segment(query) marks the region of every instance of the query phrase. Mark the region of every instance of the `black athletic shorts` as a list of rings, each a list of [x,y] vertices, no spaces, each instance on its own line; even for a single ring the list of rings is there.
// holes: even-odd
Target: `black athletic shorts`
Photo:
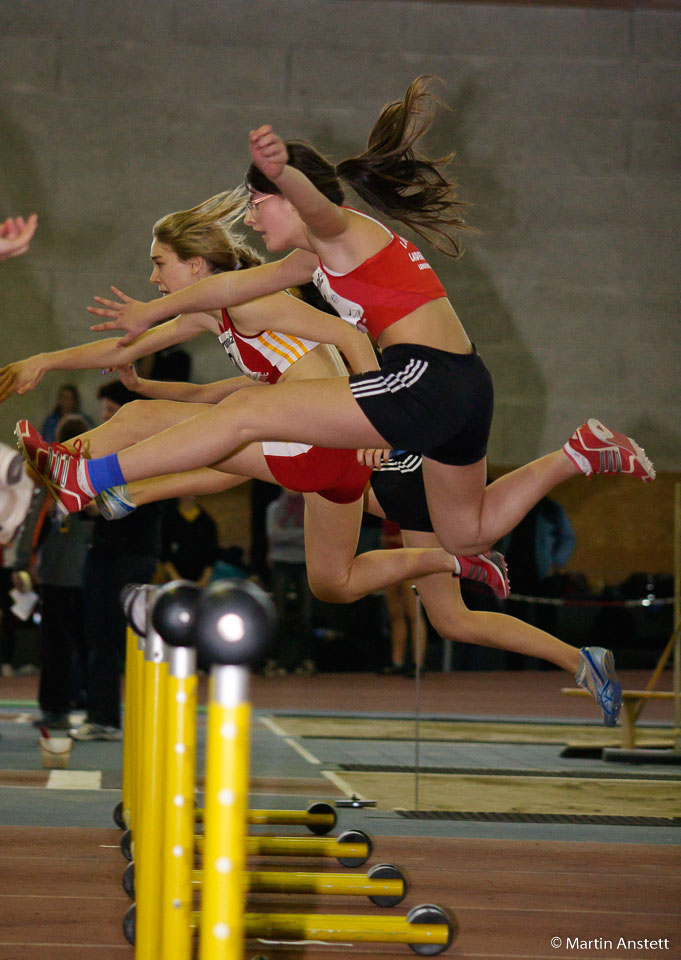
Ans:
[[[394,449],[417,452],[441,463],[452,465],[470,465],[485,457],[493,410],[493,389],[490,374],[475,349],[471,354],[457,354],[415,344],[396,344],[383,350],[380,370],[350,376],[350,388],[361,409],[375,428]]]
[[[434,532],[430,519],[422,473],[422,459],[419,455],[406,453],[391,459],[378,470],[371,471],[370,483],[376,498],[388,519],[398,524],[400,529],[425,532]]]

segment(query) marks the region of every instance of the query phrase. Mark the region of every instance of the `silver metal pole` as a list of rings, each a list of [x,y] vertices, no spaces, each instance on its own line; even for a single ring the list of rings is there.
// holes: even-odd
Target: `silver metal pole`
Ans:
[[[414,647],[416,652],[415,663],[415,728],[414,733],[415,737],[414,764],[414,810],[419,811],[420,762],[420,725],[421,703],[421,646],[423,634],[422,609],[421,600],[415,585],[411,585],[416,595],[416,634]]]
[[[674,697],[674,726],[673,749],[675,754],[681,754],[681,482],[676,482],[675,487],[674,512],[674,617],[673,626],[676,636],[674,648],[673,673]]]

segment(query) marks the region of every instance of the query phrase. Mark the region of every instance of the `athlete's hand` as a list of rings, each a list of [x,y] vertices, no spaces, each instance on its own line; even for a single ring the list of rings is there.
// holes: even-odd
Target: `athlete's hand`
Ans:
[[[390,456],[390,449],[357,449],[357,459],[359,463],[372,468],[380,470],[383,463],[388,461]]]
[[[25,221],[23,217],[7,218],[0,226],[0,261],[19,256],[26,252],[37,227],[38,219],[37,214],[33,213]]]
[[[22,395],[32,390],[44,376],[45,369],[38,354],[25,360],[9,364],[0,369],[0,403],[4,402],[8,397],[15,393]]]
[[[128,332],[118,341],[117,346],[124,347],[149,328],[155,322],[146,303],[133,299],[114,286],[110,288],[120,300],[116,301],[97,296],[93,298],[101,307],[87,307],[88,312],[97,316],[111,318],[105,322],[90,326],[93,331],[124,330]]]
[[[134,364],[128,364],[123,366],[115,368],[121,381],[127,389],[133,392],[139,392],[138,390],[140,382]]]
[[[288,152],[284,142],[272,129],[271,125],[264,125],[250,132],[249,139],[250,152],[253,162],[268,179],[274,182],[279,178],[288,162]]]

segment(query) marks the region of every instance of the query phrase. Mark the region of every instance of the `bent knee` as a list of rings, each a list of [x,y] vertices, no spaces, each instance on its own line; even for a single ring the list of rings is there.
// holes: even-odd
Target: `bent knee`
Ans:
[[[444,640],[456,642],[478,642],[479,630],[476,626],[476,620],[474,612],[468,611],[464,614],[460,614],[434,619],[429,617],[433,630]]]
[[[149,404],[154,402],[143,399],[135,399],[121,405],[116,411],[110,419],[117,422],[129,420],[135,422],[145,415],[149,408]]]
[[[308,574],[308,580],[311,591],[315,598],[323,602],[333,604],[342,604],[351,602],[356,598],[351,596],[346,584],[340,577],[338,579],[326,576],[316,576]]]

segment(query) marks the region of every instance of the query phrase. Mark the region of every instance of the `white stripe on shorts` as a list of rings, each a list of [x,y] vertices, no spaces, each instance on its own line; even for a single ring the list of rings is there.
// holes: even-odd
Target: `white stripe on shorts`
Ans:
[[[429,365],[427,361],[411,358],[403,371],[396,374],[383,374],[351,384],[351,390],[355,398],[375,396],[390,392],[395,393],[403,389],[410,387],[420,379],[426,371]]]
[[[420,468],[422,461],[422,457],[417,454],[410,454],[393,458],[383,463],[379,469],[382,472],[398,472],[402,474],[412,473]]]
[[[284,442],[262,441],[262,449],[265,456],[294,458],[306,453],[312,448],[311,445],[294,442]]]

